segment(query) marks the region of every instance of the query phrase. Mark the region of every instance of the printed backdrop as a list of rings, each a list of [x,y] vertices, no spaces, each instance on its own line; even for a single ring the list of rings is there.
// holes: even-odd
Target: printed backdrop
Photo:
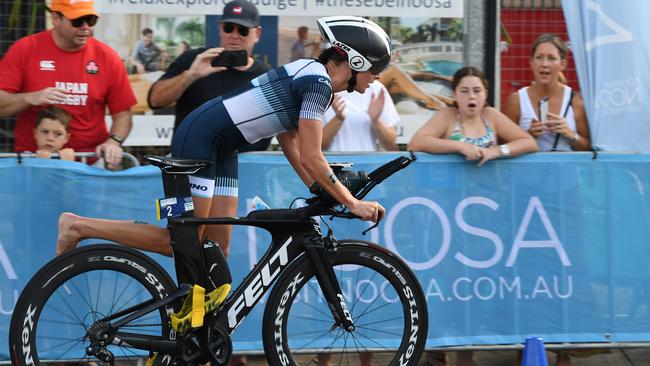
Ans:
[[[650,197],[650,157],[641,155],[603,154],[593,161],[590,154],[539,154],[508,160],[493,161],[480,168],[455,156],[418,155],[417,161],[376,188],[369,198],[379,200],[387,209],[386,219],[364,238],[360,234],[369,224],[348,220],[332,222],[335,237],[369,239],[396,251],[415,271],[427,296],[430,320],[427,346],[477,344],[482,345],[522,343],[527,335],[543,336],[546,342],[626,342],[650,340]],[[155,222],[154,199],[161,198],[160,174],[155,167],[140,167],[121,172],[108,172],[71,162],[27,159],[20,165],[13,159],[0,160],[0,272],[0,359],[7,359],[7,336],[12,309],[21,290],[37,269],[53,258],[58,214],[64,211],[95,217]],[[271,207],[287,207],[294,198],[309,195],[282,155],[268,154],[243,154],[240,158],[240,215],[246,215],[249,200],[258,195]],[[267,248],[269,235],[260,229],[237,227],[232,240],[230,263],[237,284]],[[261,350],[260,325],[264,307],[259,305],[237,329],[234,339],[237,350]],[[355,162],[355,169],[370,171],[398,154],[329,155],[330,162]],[[173,273],[171,260],[156,255],[156,259]]]

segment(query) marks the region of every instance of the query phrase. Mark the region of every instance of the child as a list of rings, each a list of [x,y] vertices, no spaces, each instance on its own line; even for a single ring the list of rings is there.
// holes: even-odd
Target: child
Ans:
[[[61,160],[75,161],[74,150],[70,148],[62,148],[68,141],[70,137],[69,126],[71,115],[66,111],[58,107],[50,106],[38,111],[36,123],[34,130],[34,135],[37,147],[36,156],[40,158],[50,158],[53,153],[58,153]]]
[[[525,133],[505,115],[486,104],[487,96],[487,79],[482,71],[474,67],[468,66],[460,69],[456,72],[452,80],[453,92],[453,98],[456,108],[442,109],[436,114],[414,135],[409,144],[409,150],[443,154],[456,153],[464,155],[466,160],[477,161],[480,166],[493,159],[512,157],[531,152],[537,151],[538,147],[531,135]]]

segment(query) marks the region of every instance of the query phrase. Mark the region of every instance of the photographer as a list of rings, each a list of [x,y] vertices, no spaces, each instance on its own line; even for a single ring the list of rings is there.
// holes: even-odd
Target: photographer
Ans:
[[[244,0],[235,0],[225,5],[219,24],[220,38],[220,48],[200,48],[189,50],[178,57],[156,83],[151,86],[148,97],[148,104],[153,109],[161,108],[176,104],[174,130],[176,131],[183,120],[188,114],[205,102],[246,85],[249,81],[269,70],[268,66],[257,61],[251,56],[255,45],[260,39],[262,30],[259,13],[254,4]],[[248,63],[242,66],[226,67],[215,67],[210,64],[224,51],[239,51],[244,50],[248,55]],[[270,140],[264,139],[253,146],[249,145],[239,150],[265,150]]]

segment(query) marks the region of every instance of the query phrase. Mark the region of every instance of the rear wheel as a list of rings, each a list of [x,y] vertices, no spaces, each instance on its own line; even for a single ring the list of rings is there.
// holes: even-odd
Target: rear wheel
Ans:
[[[10,328],[9,343],[12,362],[16,365],[38,365],[44,362],[70,360],[78,362],[100,362],[97,358],[86,355],[86,349],[90,344],[87,333],[90,328],[97,329],[103,326],[98,320],[147,301],[160,299],[175,291],[176,286],[169,276],[156,262],[139,252],[125,247],[114,245],[94,245],[80,248],[56,258],[44,266],[24,288],[13,313]],[[158,308],[125,324],[119,331],[149,336],[158,339],[173,340],[176,336],[170,325],[169,316],[173,311],[170,304],[167,308]],[[149,352],[131,348],[126,345],[109,344],[105,348],[124,364],[135,363],[147,356]],[[155,364],[165,366],[171,363],[172,357],[163,357],[157,355]]]
[[[311,263],[306,256],[293,263],[281,277],[272,292],[266,305],[263,324],[263,338],[265,353],[270,365],[313,364],[314,358],[328,356],[335,365],[359,364],[359,357],[368,357],[371,352],[375,364],[390,365],[417,365],[425,345],[428,321],[427,306],[419,283],[414,275],[400,259],[383,249],[372,244],[356,241],[341,241],[338,250],[331,254],[330,258],[356,329],[350,332],[335,326],[332,316],[315,277]]]

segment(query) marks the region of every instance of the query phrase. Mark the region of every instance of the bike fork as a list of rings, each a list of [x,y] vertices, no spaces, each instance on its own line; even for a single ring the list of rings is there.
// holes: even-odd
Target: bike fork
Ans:
[[[331,311],[335,321],[335,325],[340,325],[346,331],[351,332],[355,330],[355,326],[350,312],[335,274],[333,267],[330,263],[324,244],[323,239],[319,236],[314,236],[306,239],[305,251],[310,258],[315,270],[315,274],[320,287]]]

